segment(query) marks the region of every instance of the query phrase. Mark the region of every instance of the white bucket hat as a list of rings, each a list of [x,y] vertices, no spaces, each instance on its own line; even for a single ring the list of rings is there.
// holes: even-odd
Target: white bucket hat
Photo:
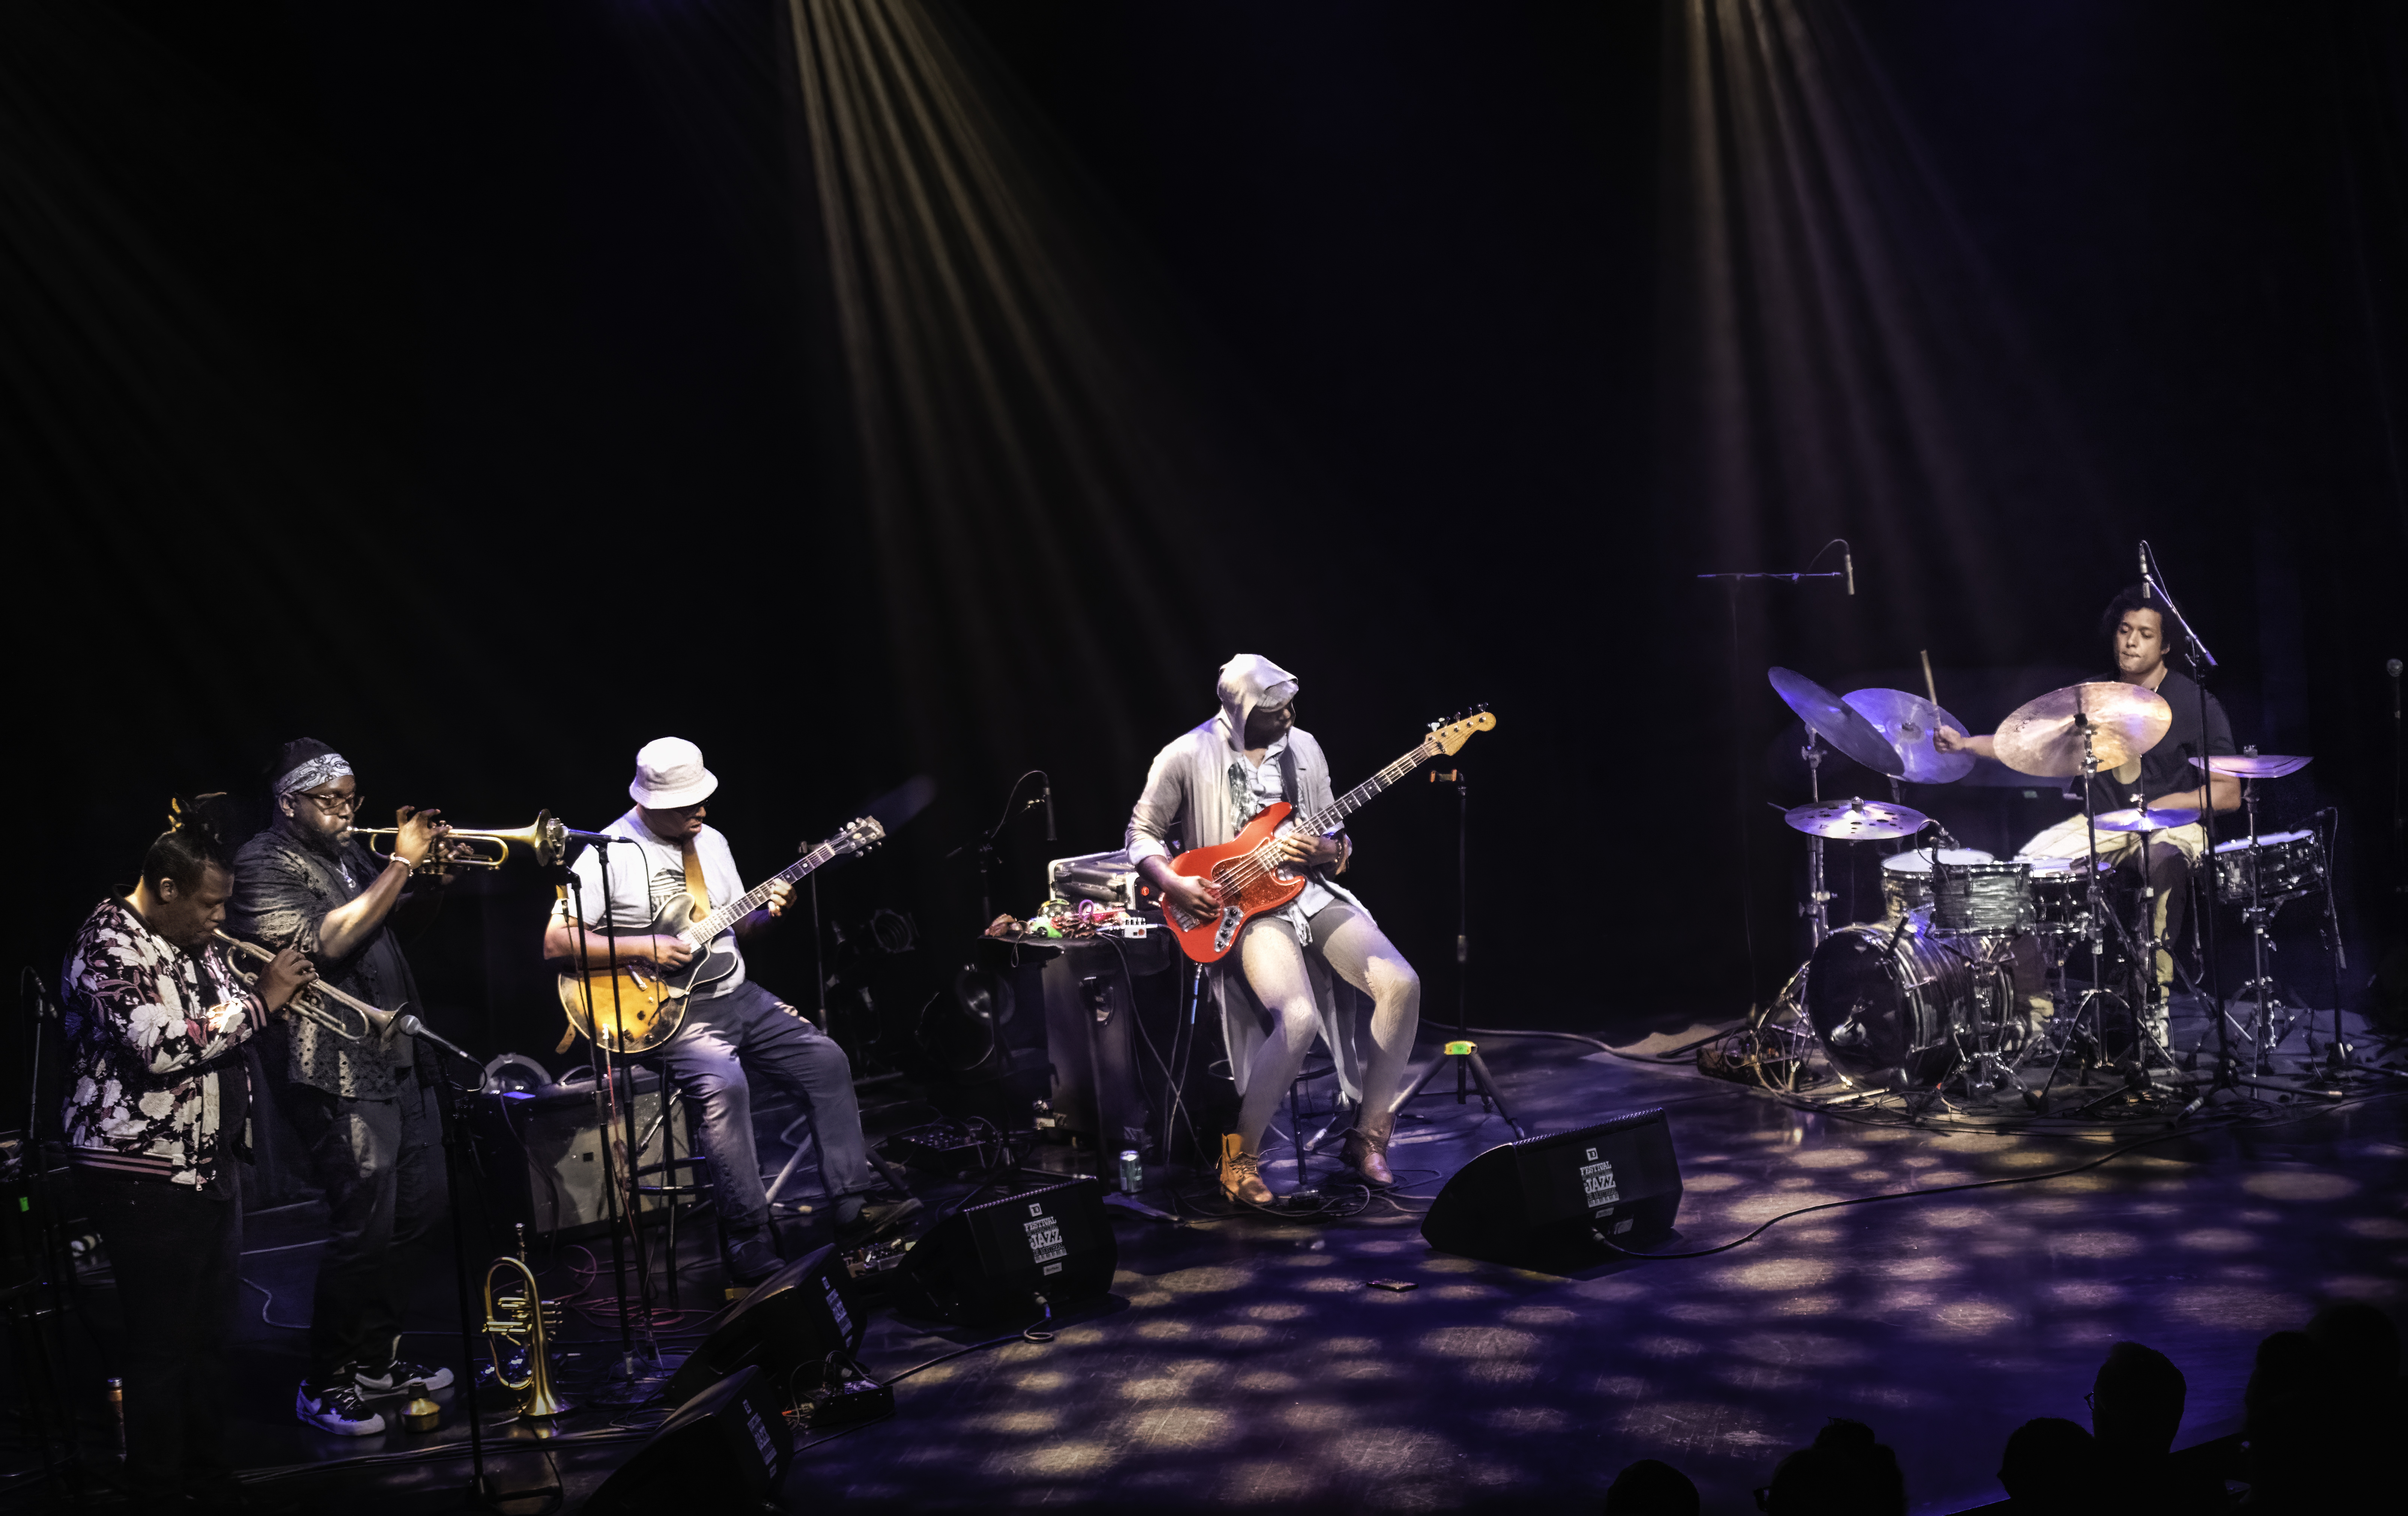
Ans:
[[[645,745],[637,755],[637,772],[628,792],[637,804],[652,809],[675,809],[699,803],[715,792],[719,780],[704,766],[701,750],[692,742],[672,737],[658,738]]]

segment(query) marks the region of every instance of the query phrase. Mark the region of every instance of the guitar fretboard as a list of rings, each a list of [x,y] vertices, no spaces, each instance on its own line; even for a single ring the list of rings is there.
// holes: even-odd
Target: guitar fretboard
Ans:
[[[1325,835],[1384,790],[1410,774],[1424,762],[1439,755],[1442,750],[1434,735],[1341,795],[1329,806],[1306,815],[1295,823],[1297,832],[1311,835]]]
[[[716,907],[703,920],[691,923],[682,934],[698,951],[768,902],[772,883],[796,882],[837,857],[840,850],[833,843],[824,843],[798,858],[796,862],[735,900]]]

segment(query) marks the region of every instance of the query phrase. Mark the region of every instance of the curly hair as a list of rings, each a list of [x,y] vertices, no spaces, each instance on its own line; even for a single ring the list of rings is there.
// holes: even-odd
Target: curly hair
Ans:
[[[2142,584],[2132,584],[2120,591],[2109,604],[2100,620],[2100,635],[2113,645],[2118,627],[2127,612],[2137,609],[2148,609],[2158,614],[2163,647],[2169,659],[2184,651],[2186,645],[2179,622],[2169,611],[2163,596]]]

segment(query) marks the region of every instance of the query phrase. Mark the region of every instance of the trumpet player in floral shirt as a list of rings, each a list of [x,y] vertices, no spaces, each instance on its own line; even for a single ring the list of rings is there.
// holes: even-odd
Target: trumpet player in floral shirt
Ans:
[[[151,843],[134,888],[98,903],[80,930],[61,974],[69,1065],[64,1128],[79,1191],[113,1266],[123,1330],[113,1357],[123,1390],[128,1483],[154,1503],[224,1504],[237,1490],[224,1457],[225,1351],[236,1309],[242,1213],[240,1173],[251,1093],[241,1047],[314,976],[308,959],[289,950],[277,955],[252,984],[236,974],[224,946],[213,940],[236,882],[222,841],[179,810],[178,824]]]

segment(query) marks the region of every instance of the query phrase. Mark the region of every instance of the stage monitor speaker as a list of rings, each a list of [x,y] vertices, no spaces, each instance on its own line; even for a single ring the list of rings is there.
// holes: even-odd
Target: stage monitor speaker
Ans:
[[[672,1405],[682,1405],[710,1385],[748,1366],[761,1366],[781,1383],[795,1366],[824,1359],[830,1352],[857,1350],[867,1325],[848,1293],[850,1275],[833,1247],[824,1247],[787,1265],[752,1290],[724,1323],[686,1360],[665,1388],[664,1398]]]
[[[1592,1266],[1618,1255],[1611,1243],[1631,1248],[1665,1237],[1673,1227],[1683,1189],[1665,1112],[1657,1108],[1621,1114],[1574,1132],[1540,1136],[1489,1149],[1449,1179],[1426,1215],[1422,1234],[1440,1252],[1555,1272]]]
[[[587,1516],[666,1516],[669,1513],[774,1509],[770,1504],[793,1457],[792,1434],[771,1373],[749,1366],[712,1385],[680,1407],[627,1463],[612,1473],[579,1509]]]
[[[942,1219],[910,1251],[896,1272],[891,1297],[897,1310],[961,1324],[1024,1323],[1037,1320],[1047,1308],[1108,1294],[1116,1268],[1118,1246],[1105,1208],[1099,1180],[1081,1178],[962,1209]]]

